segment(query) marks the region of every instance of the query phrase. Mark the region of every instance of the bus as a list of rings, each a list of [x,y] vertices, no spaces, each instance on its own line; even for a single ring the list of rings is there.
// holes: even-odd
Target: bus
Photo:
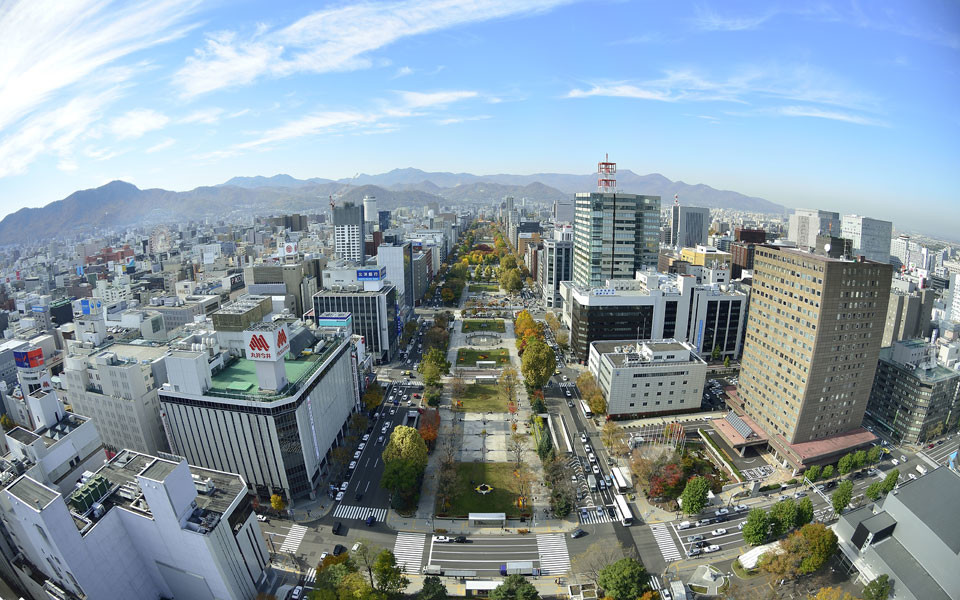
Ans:
[[[580,406],[586,418],[592,418],[593,414],[585,400],[580,400]]]
[[[505,576],[514,574],[527,575],[538,575],[539,569],[535,569],[532,561],[516,561],[514,562],[509,562],[500,565],[500,575]]]
[[[565,453],[569,455],[573,453],[572,445],[564,421],[563,416],[558,414],[559,428],[561,434],[563,439],[563,444],[565,447]]]
[[[620,493],[626,493],[632,486],[630,480],[623,471],[621,467],[612,467],[611,472],[612,478],[617,491]]]
[[[632,524],[633,518],[632,512],[626,499],[622,494],[615,494],[614,499],[615,505],[620,516],[620,521],[623,526],[628,526]]]

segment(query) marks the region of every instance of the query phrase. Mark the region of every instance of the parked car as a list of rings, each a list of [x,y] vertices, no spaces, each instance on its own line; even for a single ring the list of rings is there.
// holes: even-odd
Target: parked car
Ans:
[[[369,440],[370,436],[370,434],[364,434],[362,438],[363,443],[364,442],[366,442]]]
[[[701,519],[697,521],[696,522],[696,527],[699,527],[708,525],[714,522],[713,521],[713,520],[709,518],[704,518],[706,519]]]
[[[892,459],[891,461],[894,466],[895,466],[899,465],[899,461],[896,459]]]
[[[729,509],[725,508],[721,508],[716,511],[717,516],[730,514],[729,513]]]
[[[691,558],[697,556],[701,554],[701,550],[698,548],[691,548],[691,549],[687,551],[687,556]]]
[[[719,528],[712,531],[711,534],[714,537],[725,535],[726,535],[727,531],[725,528]]]
[[[588,458],[589,462],[594,463],[596,463],[596,457],[592,452],[588,452]]]
[[[593,466],[592,464],[592,472],[596,475],[600,475],[600,470],[598,465],[594,464]]]
[[[582,443],[586,443],[587,441],[587,437],[585,433],[581,432],[580,435],[580,439]]]
[[[361,442],[358,446],[358,451],[363,451],[366,445],[366,443],[365,442]]]
[[[703,535],[697,534],[696,535],[692,535],[687,537],[687,542],[691,543],[703,540]]]
[[[348,470],[353,470],[356,468],[357,462],[356,460],[352,461],[351,461],[348,466]]]
[[[706,553],[710,553],[719,551],[722,547],[718,545],[713,544],[715,545],[710,545],[703,548],[703,552]]]
[[[342,501],[342,500],[344,496],[345,492],[341,491],[339,491],[336,496],[335,500],[338,502]]]
[[[689,521],[682,521],[677,525],[677,529],[681,530],[690,528],[691,526],[691,522]]]
[[[300,600],[303,596],[303,591],[305,589],[301,586],[296,586],[293,590],[290,596],[291,600]]]
[[[341,485],[339,489],[341,490],[339,491],[345,491],[348,489],[349,485],[349,481],[344,481]]]
[[[588,452],[588,455],[591,455],[593,452],[592,448],[590,444],[584,444],[584,449],[587,454]]]

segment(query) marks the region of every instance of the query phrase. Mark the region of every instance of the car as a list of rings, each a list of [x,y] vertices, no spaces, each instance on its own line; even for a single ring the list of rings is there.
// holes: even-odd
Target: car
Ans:
[[[555,370],[554,376],[555,375],[560,375],[560,371],[559,370]]]
[[[597,508],[596,506],[596,513],[597,517],[602,519],[604,516],[604,511],[602,506],[598,506]]]
[[[588,460],[592,463],[596,463],[596,456],[592,452],[588,452]]]
[[[342,522],[338,521],[334,525],[332,529],[332,533],[335,535],[342,535],[343,533],[343,527]]]
[[[706,553],[710,553],[719,551],[722,547],[720,545],[712,544],[714,545],[710,545],[703,548],[703,552]]]
[[[724,528],[719,528],[712,531],[711,534],[714,537],[725,535],[727,534],[727,530]]]
[[[330,557],[330,553],[325,551],[326,552],[322,552],[319,559],[319,563],[322,563],[329,555]]]
[[[942,445],[944,442],[944,440],[940,439],[942,440],[937,441],[936,444],[937,446]]]
[[[346,547],[345,546],[340,544],[336,544],[334,548],[333,553],[334,556],[338,556],[342,554],[346,551]]]
[[[691,546],[691,548],[702,548],[705,544],[705,542],[701,541],[697,541],[699,542],[694,542]]]
[[[677,529],[681,530],[690,528],[691,526],[691,522],[689,521],[682,521],[677,525]]]
[[[705,526],[710,524],[714,521],[710,518],[707,518],[696,521],[696,527],[700,527]]]
[[[563,381],[567,381],[569,380],[568,376],[564,375],[563,374],[562,379]]]
[[[364,442],[366,442],[369,440],[370,436],[370,434],[364,434],[362,438],[363,443]]]
[[[749,507],[747,505],[743,504],[739,504],[733,507],[735,511],[740,512],[748,511]]]
[[[581,432],[580,435],[580,439],[582,443],[587,443],[587,439],[588,439],[585,433]]]
[[[302,586],[296,586],[293,590],[290,596],[291,600],[299,600],[303,597],[303,593],[304,589]]]
[[[701,554],[701,549],[697,548],[691,548],[691,549],[687,551],[687,556],[691,558],[697,556]]]
[[[373,417],[374,419],[378,419],[380,416],[380,412],[378,411],[374,413]]]
[[[358,551],[362,545],[362,542],[356,542],[351,548],[351,552],[354,553]]]
[[[339,491],[336,496],[335,501],[339,502],[340,501],[344,498],[345,492],[341,491]]]
[[[376,517],[372,515],[369,515],[365,520],[365,524],[369,527],[375,525],[376,521]]]
[[[745,520],[744,522],[740,522],[738,525],[738,530],[741,530],[741,532],[743,528],[746,523]]]
[[[836,481],[830,481],[825,484],[825,489],[828,490],[836,488],[838,484],[837,483]]]
[[[917,478],[916,474],[910,473],[908,475],[911,480],[916,480]]]
[[[900,462],[898,459],[892,459],[891,462],[894,466],[898,466]]]
[[[573,408],[573,406],[574,406],[572,401],[568,401],[568,406],[569,408]]]
[[[464,536],[460,535],[462,536],[456,536],[453,541],[456,543],[467,543],[468,539]]]
[[[687,537],[686,539],[688,543],[690,543],[699,541],[704,540],[703,535],[697,534],[696,535],[692,535]]]
[[[366,445],[364,442],[361,442],[358,446],[358,451],[363,451]]]
[[[589,456],[593,451],[592,448],[590,444],[584,444],[585,453],[586,452],[587,452]]]
[[[730,513],[729,509],[725,508],[721,508],[717,510],[715,514],[718,516],[722,515],[726,515]]]
[[[341,485],[339,489],[341,491],[345,491],[348,489],[349,485],[349,481],[344,481]]]
[[[386,432],[389,428],[389,423],[386,424],[385,423],[381,429],[381,433],[383,434],[387,433]]]
[[[392,408],[390,411],[390,415],[395,415],[396,413],[396,408]]]
[[[269,522],[268,516],[257,514],[257,520],[260,522]]]
[[[574,484],[576,484],[578,480],[578,479],[576,475],[571,475],[571,482]]]
[[[907,462],[908,459],[907,458],[905,455],[901,455],[899,458],[901,462]]]
[[[385,436],[384,435],[380,435],[377,440],[377,443],[383,443],[385,438]]]
[[[565,392],[565,396],[568,398],[572,397],[572,395],[569,389],[566,389]]]
[[[433,542],[436,543],[448,543],[450,542],[450,538],[446,536],[440,535],[436,535],[434,536],[433,537]]]
[[[599,479],[598,482],[598,488],[601,490],[606,489],[606,481],[605,483],[604,479]]]
[[[576,539],[582,537],[586,535],[586,532],[580,528],[577,528],[571,532],[571,538]]]
[[[351,461],[348,466],[348,470],[352,470],[351,471],[355,469],[357,465],[357,461],[355,460],[353,461]]]
[[[793,494],[793,498],[796,499],[800,499],[806,496],[806,493],[802,492],[796,492]]]
[[[593,466],[592,464],[592,472],[596,475],[600,475],[600,470],[598,465],[594,464]]]

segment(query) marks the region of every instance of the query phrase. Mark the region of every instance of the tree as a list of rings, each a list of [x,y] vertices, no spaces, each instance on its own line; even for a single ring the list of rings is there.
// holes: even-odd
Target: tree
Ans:
[[[334,473],[338,473],[347,467],[352,458],[352,454],[348,447],[342,445],[335,448],[331,451],[331,468]]]
[[[505,404],[513,403],[516,399],[516,392],[518,384],[518,380],[517,371],[512,367],[507,366],[503,369],[498,379],[498,394]]]
[[[730,360],[729,356],[728,356],[724,358],[723,364],[725,368],[729,368],[730,366]]]
[[[715,360],[713,361],[719,360],[721,354],[721,350],[719,346],[715,346],[712,351],[711,356],[712,360]]]
[[[451,288],[445,285],[441,290],[441,298],[444,303],[451,303],[454,299],[454,294]]]
[[[771,533],[774,537],[779,537],[791,530],[794,526],[797,516],[797,506],[793,499],[785,499],[778,502],[772,506],[769,512],[769,516]]]
[[[763,543],[766,539],[769,526],[769,522],[767,514],[762,508],[753,508],[750,512],[742,530],[743,540],[753,546],[757,546]]]
[[[623,558],[601,570],[598,577],[598,584],[605,592],[607,596],[611,596],[616,600],[635,600],[643,594],[648,583],[649,577],[643,565],[638,561],[632,558]]]
[[[880,459],[882,455],[882,451],[881,446],[872,446],[867,453],[867,460],[868,464],[876,464]]]
[[[831,502],[835,512],[839,515],[849,504],[852,498],[853,483],[848,480],[840,483],[834,492],[831,497]]]
[[[446,600],[448,592],[445,586],[437,576],[430,576],[424,577],[421,590],[417,596],[418,600]]]
[[[863,600],[887,600],[892,590],[892,586],[889,580],[889,575],[883,574],[869,582],[864,588],[863,593]]]
[[[614,421],[606,421],[601,428],[601,439],[603,443],[608,449],[612,449],[618,442],[622,442],[623,430],[621,426]]]
[[[520,291],[523,287],[523,279],[520,271],[516,269],[512,269],[501,275],[500,282],[501,287],[508,291],[513,292]]]
[[[803,541],[802,548],[804,552],[803,558],[800,564],[800,574],[807,574],[812,573],[820,569],[836,552],[838,540],[833,530],[821,523],[811,523],[803,527],[791,537],[798,538]]]
[[[270,501],[272,508],[278,512],[280,512],[284,510],[286,506],[286,502],[282,496],[278,494],[274,494],[270,496]]]
[[[405,341],[404,344],[408,343],[417,332],[419,327],[419,325],[416,320],[411,320],[404,324],[402,337]]]
[[[366,540],[361,539],[357,543],[357,549],[350,553],[351,558],[356,562],[357,566],[366,569],[368,576],[371,588],[374,586],[373,569],[376,560],[382,549]]]
[[[537,330],[536,323],[530,314],[528,310],[521,310],[518,314],[514,322],[514,328],[515,336],[519,339],[523,337],[526,333],[531,331],[536,332]]]
[[[882,481],[878,481],[870,484],[865,490],[865,494],[870,500],[876,502],[884,494]]]
[[[428,451],[432,449],[438,437],[440,422],[440,414],[438,410],[434,410],[426,411],[421,415],[420,422],[418,426],[418,430],[428,449]]]
[[[812,501],[810,497],[804,497],[798,504],[794,523],[794,527],[799,528],[813,521],[814,515],[814,509]]]
[[[540,340],[536,340],[526,346],[521,362],[521,370],[526,381],[530,388],[537,389],[542,388],[553,374],[555,369],[556,358],[553,349]]]
[[[599,390],[595,379],[593,375],[590,371],[584,371],[576,378],[576,383],[582,395],[585,397]]]
[[[530,498],[533,485],[537,480],[537,478],[533,471],[525,464],[518,465],[516,473],[519,495],[522,502],[521,508],[525,508],[530,506]]]
[[[806,475],[807,479],[812,482],[817,481],[821,474],[821,465],[814,465],[807,469]]]
[[[555,334],[559,330],[560,326],[560,322],[555,313],[550,311],[546,312],[544,320],[548,328]]]
[[[837,465],[837,469],[840,474],[843,475],[850,473],[853,468],[853,456],[850,452],[839,459]]]
[[[519,467],[523,461],[523,455],[529,447],[529,437],[527,434],[517,433],[513,433],[510,437],[508,449],[514,456],[516,466]]]
[[[833,465],[826,465],[822,470],[822,474],[821,479],[829,479],[833,477],[834,473],[834,469]]]
[[[853,454],[852,461],[853,465],[853,469],[860,469],[864,467],[867,463],[867,452],[863,450],[858,450]]]
[[[340,600],[373,600],[372,596],[373,590],[360,573],[352,572],[342,578],[337,588],[337,595]]]
[[[383,398],[383,388],[378,384],[372,384],[366,390],[362,398],[364,406],[367,411],[373,411],[379,406]]]
[[[569,339],[569,334],[565,331],[560,331],[555,334],[555,338],[559,347],[564,350],[568,347]]]
[[[358,412],[350,416],[349,423],[349,429],[356,435],[358,435],[365,431],[369,423],[369,419],[366,414]]]
[[[372,569],[374,577],[376,581],[376,589],[381,592],[394,596],[399,595],[409,585],[410,581],[403,574],[401,568],[397,565],[395,556],[390,550],[384,549],[378,554]]]
[[[632,548],[628,550],[619,542],[611,539],[598,541],[590,545],[585,552],[579,552],[571,557],[572,571],[582,575],[590,581],[599,586],[600,573],[609,566],[625,558],[639,558]]]
[[[824,587],[819,590],[814,596],[809,596],[810,600],[857,600],[857,598],[848,592],[844,591],[842,588]]]
[[[490,592],[489,597],[492,600],[539,600],[540,596],[536,588],[523,575],[514,574],[506,577],[503,582]]]
[[[502,258],[500,262],[500,270],[509,270],[516,269],[518,267],[516,258],[512,255],[507,255]]]
[[[607,409],[607,403],[601,391],[597,391],[586,397],[586,401],[592,412],[596,415],[601,415],[606,413]]]
[[[710,489],[710,482],[704,477],[696,476],[689,479],[681,496],[683,513],[690,515],[697,514],[706,506]]]
[[[423,439],[417,430],[411,427],[403,426],[397,426],[392,432],[388,443],[382,454],[384,462],[384,470],[381,480],[381,485],[408,499],[416,490],[419,482],[427,463],[427,448]]]
[[[11,417],[7,414],[3,414],[0,418],[0,427],[1,425],[6,432],[12,429],[17,426]]]
[[[899,481],[900,474],[898,469],[894,469],[888,473],[885,477],[883,481],[883,493],[889,493],[895,488]]]
[[[457,368],[454,372],[452,380],[452,391],[455,396],[459,397],[463,395],[466,389],[466,385],[462,369]]]
[[[451,363],[447,360],[444,352],[438,348],[431,348],[424,356],[420,364],[421,373],[423,373],[423,368],[425,364],[430,365],[434,365],[438,368],[440,375],[444,375],[448,374],[451,366]]]

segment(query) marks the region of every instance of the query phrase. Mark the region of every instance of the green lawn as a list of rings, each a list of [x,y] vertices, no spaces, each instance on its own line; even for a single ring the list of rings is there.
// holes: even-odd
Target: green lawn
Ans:
[[[457,468],[458,476],[457,491],[451,501],[450,507],[444,512],[438,505],[436,514],[454,517],[465,517],[472,512],[504,512],[509,517],[519,517],[521,511],[516,505],[518,490],[513,463],[458,463]],[[480,483],[485,483],[493,487],[493,491],[483,496],[474,490]]]
[[[477,361],[496,361],[498,367],[507,365],[510,361],[509,351],[505,349],[497,349],[479,350],[467,348],[462,348],[458,350],[456,367],[475,367]]]
[[[489,331],[502,333],[505,332],[505,327],[502,319],[464,319],[462,326],[463,333],[469,333],[481,331]]]
[[[498,283],[470,283],[469,286],[469,292],[499,292],[500,288]]]
[[[459,409],[465,412],[496,412],[500,413],[507,412],[506,406],[503,400],[499,398],[498,391],[498,387],[494,384],[480,384],[476,383],[467,386],[463,395],[459,397],[454,396],[453,400],[460,400],[464,405]]]

